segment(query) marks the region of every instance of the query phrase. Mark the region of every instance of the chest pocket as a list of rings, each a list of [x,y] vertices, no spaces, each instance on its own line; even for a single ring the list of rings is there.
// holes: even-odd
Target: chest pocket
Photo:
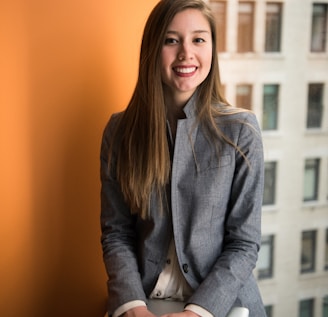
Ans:
[[[219,154],[215,151],[215,147],[209,141],[202,133],[198,133],[196,140],[194,152],[198,172],[204,172],[209,170],[223,167],[231,165],[231,161],[232,159],[231,154],[227,153],[227,148],[225,152],[222,145],[219,148]]]
[[[231,165],[231,156],[232,155],[228,154],[219,155],[219,157],[214,153],[212,153],[213,155],[209,157],[205,157],[208,156],[204,153],[199,153],[196,153],[198,172],[205,172],[210,170],[227,166]]]

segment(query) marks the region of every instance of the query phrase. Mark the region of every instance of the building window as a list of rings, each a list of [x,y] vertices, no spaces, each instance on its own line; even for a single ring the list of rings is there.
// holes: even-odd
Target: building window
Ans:
[[[305,161],[304,180],[304,184],[303,200],[306,201],[314,201],[318,199],[319,174],[320,163],[320,159],[308,159]]]
[[[301,273],[303,273],[314,272],[315,268],[315,259],[316,237],[316,231],[303,231],[302,234],[301,265]]]
[[[328,270],[328,229],[326,229],[326,235],[325,239],[326,237],[325,246],[325,270]],[[326,316],[328,317],[328,315]]]
[[[308,99],[307,120],[307,128],[320,128],[321,126],[321,121],[323,110],[323,98],[324,84],[320,83],[315,83],[317,84],[309,84],[308,91]]]
[[[253,52],[253,45],[254,23],[254,2],[246,2],[242,1],[244,2],[239,2],[238,11],[238,43],[237,48],[238,52]]]
[[[326,43],[327,21],[327,9],[328,5],[323,3],[315,3],[313,4],[312,13],[312,19],[311,42],[311,52],[325,52],[326,50]]]
[[[263,90],[263,106],[262,129],[264,130],[276,130],[278,126],[278,113],[279,91],[279,85],[274,84],[272,85],[264,85]]]
[[[265,306],[266,317],[273,317],[273,306],[271,305],[267,306]]]
[[[236,92],[236,106],[241,108],[245,108],[246,109],[251,110],[252,98],[252,85],[246,84],[240,84],[242,85],[237,85]]]
[[[264,236],[262,237],[261,248],[259,254],[257,265],[258,273],[258,277],[259,279],[272,278],[273,276],[273,255],[274,243],[274,239],[273,235],[267,235],[269,236]]]
[[[281,35],[282,13],[282,3],[266,3],[266,20],[265,43],[265,52],[279,52],[281,49],[280,45],[281,41]]]
[[[312,299],[308,299],[300,301],[299,306],[299,317],[314,317],[314,300]]]
[[[323,298],[322,315],[324,317],[328,317],[328,295]]]
[[[224,52],[226,49],[226,1],[219,1],[211,0],[210,3],[211,8],[216,20],[216,28],[217,38],[216,36],[217,44],[217,51],[220,52]]]
[[[275,204],[276,181],[276,166],[277,166],[276,162],[265,162],[264,186],[263,197],[263,205],[271,205]]]

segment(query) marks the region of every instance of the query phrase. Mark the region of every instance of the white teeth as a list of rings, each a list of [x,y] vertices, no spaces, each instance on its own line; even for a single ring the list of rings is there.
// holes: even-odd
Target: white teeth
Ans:
[[[184,68],[186,67],[182,68],[178,67],[174,70],[176,70],[176,72],[183,73],[185,74],[194,72],[196,69],[196,67],[190,67]]]

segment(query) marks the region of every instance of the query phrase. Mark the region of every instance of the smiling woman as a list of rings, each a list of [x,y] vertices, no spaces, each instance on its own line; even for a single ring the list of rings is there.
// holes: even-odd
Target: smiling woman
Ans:
[[[260,294],[252,272],[256,263],[261,237],[261,207],[263,188],[263,153],[261,136],[255,116],[252,112],[232,107],[222,97],[216,48],[216,28],[213,16],[207,4],[201,0],[161,0],[155,7],[148,18],[143,34],[137,85],[125,111],[112,116],[103,133],[101,152],[101,223],[103,256],[108,278],[108,316],[140,317],[154,317],[155,308],[169,300],[179,302],[176,309],[159,313],[164,317],[202,317],[234,316],[236,311],[249,313],[253,317],[264,317],[265,313]]]

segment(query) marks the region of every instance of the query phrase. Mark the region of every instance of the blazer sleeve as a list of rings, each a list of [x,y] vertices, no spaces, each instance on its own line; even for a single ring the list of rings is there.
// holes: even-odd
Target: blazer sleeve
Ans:
[[[113,136],[112,132],[116,118],[112,117],[105,129],[102,140],[100,158],[101,164],[100,168],[101,180],[101,241],[103,252],[103,257],[108,277],[108,312],[110,316],[120,306],[130,301],[137,300],[147,301],[144,293],[138,268],[136,249],[135,216],[131,215],[130,210],[126,204],[115,176],[115,150],[112,162],[111,167],[108,166],[108,152]]]
[[[257,121],[253,113],[245,113],[243,122],[239,124],[239,133],[237,132],[233,138],[243,155],[237,150],[235,152],[235,168],[227,211],[225,226],[224,241],[222,252],[216,261],[213,267],[205,279],[196,290],[188,302],[201,306],[212,313],[215,316],[226,316],[229,311],[234,304],[242,287],[247,284],[249,279],[256,264],[261,238],[261,209],[262,203],[264,170],[262,139]],[[252,296],[252,290],[249,290],[249,296]],[[255,291],[253,295],[257,296]]]

